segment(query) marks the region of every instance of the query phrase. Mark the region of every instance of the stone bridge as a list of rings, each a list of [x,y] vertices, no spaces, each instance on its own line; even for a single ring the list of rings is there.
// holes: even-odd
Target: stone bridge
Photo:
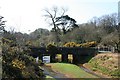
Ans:
[[[98,50],[95,48],[88,48],[74,47],[57,47],[56,49],[52,50],[53,49],[48,50],[44,47],[30,47],[31,51],[31,54],[30,55],[34,57],[39,57],[42,61],[42,57],[46,55],[49,55],[50,57],[50,62],[56,62],[56,58],[55,58],[57,54],[61,54],[62,56],[62,62],[68,62],[68,54],[71,54],[73,57],[73,61],[71,61],[75,64],[81,63],[85,63],[86,62],[90,60],[88,59],[91,59],[95,54],[96,56],[96,54]]]

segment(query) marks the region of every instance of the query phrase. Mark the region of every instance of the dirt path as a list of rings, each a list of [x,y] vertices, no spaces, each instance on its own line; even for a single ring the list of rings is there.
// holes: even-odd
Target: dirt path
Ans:
[[[43,74],[44,72],[44,74],[52,77],[56,79],[57,80],[59,80],[59,78],[69,78],[67,77],[63,74],[56,72],[54,72],[51,68],[51,67],[46,66],[42,66],[42,67],[44,70]]]

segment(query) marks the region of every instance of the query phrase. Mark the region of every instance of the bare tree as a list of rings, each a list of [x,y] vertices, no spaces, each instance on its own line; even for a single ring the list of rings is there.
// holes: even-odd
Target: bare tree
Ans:
[[[99,18],[100,19],[99,24],[99,26],[103,27],[106,31],[108,33],[110,33],[114,31],[115,27],[116,26],[118,22],[117,23],[118,19],[117,21],[118,17],[117,19],[117,13],[112,13],[114,14],[106,15],[105,15]]]
[[[59,29],[56,23],[61,19],[55,19],[58,17],[64,16],[64,15],[67,10],[64,8],[59,9],[58,7],[54,7],[51,9],[45,9],[43,10],[47,13],[43,16],[45,16],[48,21],[49,19],[50,24],[49,22],[50,26],[53,26],[52,31],[55,32],[56,40],[56,42],[59,42],[60,40],[59,35],[58,37],[59,31]]]
[[[102,40],[102,42],[101,43],[105,45],[110,46],[108,45],[116,47],[116,49],[119,53],[119,49],[120,45],[119,47],[120,43],[119,36],[118,34],[120,34],[116,31],[114,32],[113,32],[109,34],[108,35],[103,37]]]
[[[4,17],[0,16],[0,32],[5,31],[5,22],[7,22],[3,20]]]

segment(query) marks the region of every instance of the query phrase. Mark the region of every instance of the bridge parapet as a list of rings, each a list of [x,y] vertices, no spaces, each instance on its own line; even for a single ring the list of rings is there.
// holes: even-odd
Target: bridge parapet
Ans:
[[[87,55],[88,53],[88,55],[97,53],[98,49],[97,51],[97,48],[88,48],[74,47],[57,47],[57,51],[56,49],[57,52],[54,54],[59,54],[57,53],[62,54],[69,54],[67,53],[72,54],[78,54],[85,55],[83,54]],[[50,50],[50,52],[44,47],[33,47],[31,48],[30,48],[32,52],[36,53],[47,54],[51,52]]]

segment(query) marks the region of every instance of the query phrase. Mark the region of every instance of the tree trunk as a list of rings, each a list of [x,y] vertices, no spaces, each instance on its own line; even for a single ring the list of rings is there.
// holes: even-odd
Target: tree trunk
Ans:
[[[59,37],[58,32],[54,19],[52,17],[52,20],[54,27],[56,40],[55,40],[57,43],[60,42],[60,38]]]

